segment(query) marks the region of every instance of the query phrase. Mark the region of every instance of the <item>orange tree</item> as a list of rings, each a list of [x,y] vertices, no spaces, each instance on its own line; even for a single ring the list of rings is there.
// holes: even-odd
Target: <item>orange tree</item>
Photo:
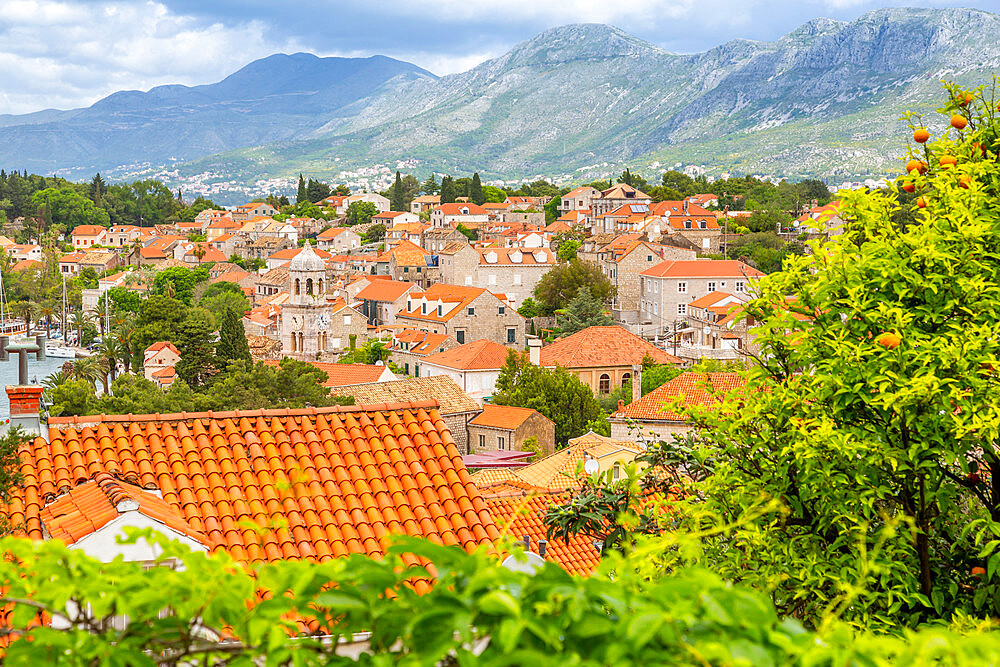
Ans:
[[[788,256],[782,271],[763,279],[746,313],[763,323],[756,331],[762,352],[750,370],[747,391],[728,399],[721,411],[696,414],[716,462],[711,476],[690,486],[688,499],[671,518],[677,529],[702,535],[697,551],[683,550],[683,557],[704,562],[726,577],[768,592],[780,610],[815,624],[831,612],[860,625],[889,627],[950,618],[958,612],[990,617],[1000,614],[1000,361],[1000,132],[995,87],[968,91],[948,84],[946,103],[939,110],[952,124],[941,136],[924,136],[923,118],[908,115],[915,137],[897,188],[914,194],[912,223],[897,225],[899,200],[892,191],[840,192],[842,228],[829,242],[813,244],[810,256]]]

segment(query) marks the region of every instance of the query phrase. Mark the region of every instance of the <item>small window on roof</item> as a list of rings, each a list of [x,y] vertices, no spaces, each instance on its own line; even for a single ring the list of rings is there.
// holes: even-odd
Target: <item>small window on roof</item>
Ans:
[[[468,307],[467,310],[467,315],[472,316],[476,315],[475,314],[475,308],[473,307]]]

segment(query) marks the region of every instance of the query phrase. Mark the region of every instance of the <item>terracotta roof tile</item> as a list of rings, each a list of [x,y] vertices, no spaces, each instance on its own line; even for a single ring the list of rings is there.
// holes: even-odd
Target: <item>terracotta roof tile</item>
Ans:
[[[547,529],[544,519],[547,510],[550,506],[562,504],[569,500],[568,494],[524,494],[519,495],[497,495],[486,499],[487,507],[497,523],[501,532],[517,540],[526,535],[531,539],[532,551],[538,552],[538,540],[546,539]],[[592,538],[577,534],[566,542],[556,539],[548,540],[546,559],[557,563],[572,574],[587,575],[591,574],[600,562],[600,553],[593,545]]]
[[[389,280],[375,280],[370,284],[359,292],[356,297],[357,300],[370,300],[377,301],[392,302],[400,298],[410,290],[415,287],[415,283],[404,282],[400,282]]]
[[[582,436],[571,440],[568,446],[530,465],[514,471],[517,476],[532,486],[552,491],[560,491],[576,488],[580,485],[576,477],[576,472],[589,455],[597,459],[622,451],[627,452],[631,459],[641,451],[634,443],[616,440],[590,432]]]
[[[3,509],[9,517],[22,518],[29,538],[42,539],[42,508],[37,500],[88,483],[95,473],[107,472],[163,492],[161,511],[182,529],[180,518],[195,531],[203,531],[215,550],[225,549],[236,559],[254,561],[294,558],[316,559],[319,553],[383,555],[383,534],[405,532],[397,517],[407,513],[422,519],[408,529],[435,541],[472,549],[500,536],[489,512],[462,513],[462,504],[486,508],[478,490],[469,479],[456,446],[438,410],[430,404],[409,403],[382,406],[263,410],[142,416],[124,415],[59,418],[50,419],[50,443],[39,438],[21,448],[22,472],[28,481]],[[279,529],[258,533],[236,529],[242,522],[283,524],[294,528],[291,535]],[[378,486],[399,490],[390,507],[381,507],[371,491]],[[398,462],[395,466],[360,465],[363,460]],[[231,471],[224,476],[204,471],[215,468]]]
[[[687,421],[687,416],[676,413],[666,408],[676,400],[681,399],[681,405],[688,406],[710,407],[718,405],[726,394],[739,390],[745,385],[746,379],[738,373],[702,373],[688,372],[680,375],[618,411],[612,417],[618,419],[680,421]]]
[[[678,278],[715,277],[738,277],[756,278],[763,277],[765,274],[737,260],[722,260],[700,259],[698,260],[668,260],[641,272],[641,275],[660,277]]]
[[[40,521],[53,538],[62,540],[67,544],[72,544],[103,527],[126,511],[131,511],[122,501],[132,501],[131,508],[206,546],[215,546],[203,532],[192,527],[179,512],[159,497],[132,484],[118,479],[106,472],[98,472],[90,479],[45,506],[39,513]]]
[[[444,375],[402,379],[379,383],[338,387],[336,394],[354,397],[357,404],[362,405],[397,402],[411,400],[423,401],[428,400],[436,401],[440,406],[440,412],[446,415],[479,412],[482,408],[478,403],[462,390],[452,378]]]
[[[489,404],[485,404],[482,413],[469,422],[473,425],[503,429],[514,430],[518,428],[533,415],[539,414],[536,409]],[[542,416],[543,419],[548,419]]]
[[[614,325],[590,327],[569,336],[557,340],[541,349],[540,354],[541,365],[547,367],[558,365],[567,368],[583,368],[629,366],[642,363],[643,358],[648,354],[659,364],[681,364],[682,360],[662,350],[620,326]]]
[[[487,339],[481,339],[454,348],[425,357],[422,363],[463,370],[479,370],[498,369],[502,368],[511,349]]]

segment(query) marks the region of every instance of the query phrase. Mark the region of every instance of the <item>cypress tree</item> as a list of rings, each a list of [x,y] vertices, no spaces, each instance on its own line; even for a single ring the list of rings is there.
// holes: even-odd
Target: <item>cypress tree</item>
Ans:
[[[302,174],[300,173],[296,198],[296,204],[302,203],[308,200],[307,189],[305,181]]]
[[[470,192],[469,196],[472,203],[482,206],[485,202],[486,198],[482,190],[482,186],[479,174],[477,171],[473,176],[470,188]]]
[[[232,361],[252,361],[244,328],[236,311],[227,308],[223,313],[219,333],[219,340],[216,350],[220,368],[224,368]]]
[[[400,172],[397,170],[391,201],[391,210],[396,211],[405,211],[405,202],[402,181]]]
[[[455,202],[456,198],[456,191],[453,179],[450,175],[442,176],[441,185],[440,200],[442,204]]]

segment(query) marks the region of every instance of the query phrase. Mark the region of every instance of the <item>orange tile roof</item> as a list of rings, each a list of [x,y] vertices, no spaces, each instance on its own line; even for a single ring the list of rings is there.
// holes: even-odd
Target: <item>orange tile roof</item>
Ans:
[[[394,301],[406,294],[408,290],[415,287],[414,283],[394,281],[390,280],[376,280],[360,291],[355,298],[358,300],[368,300],[390,302]]]
[[[744,277],[751,278],[762,278],[765,274],[742,262],[735,260],[721,260],[699,259],[697,260],[668,260],[642,271],[641,275],[657,277],[680,278]]]
[[[529,484],[517,475],[514,469],[510,468],[484,468],[471,473],[470,477],[481,491],[487,488],[491,488],[501,485],[507,485],[518,488],[522,490],[541,490]]]
[[[313,366],[327,373],[328,379],[322,383],[324,387],[334,387],[377,382],[388,368],[384,366],[363,364],[344,364],[307,361]],[[281,363],[277,360],[264,360],[265,364],[277,367]]]
[[[176,509],[157,496],[106,472],[97,472],[91,480],[78,485],[40,510],[39,519],[54,539],[60,539],[67,544],[72,544],[100,529],[126,511],[121,505],[125,501],[132,500],[137,511],[206,546],[214,546],[203,532],[193,528]]]
[[[397,265],[402,266],[426,266],[427,258],[431,253],[408,240],[403,240],[385,254],[384,259],[380,257],[380,261],[387,261],[391,258],[395,258]]]
[[[546,248],[529,249],[488,247],[476,249],[480,256],[479,261],[480,266],[507,265],[554,265],[556,261],[556,256],[550,249]],[[496,257],[495,261],[490,262],[486,256],[492,254]],[[541,256],[541,261],[536,257],[535,252]]]
[[[317,239],[331,239],[337,236],[341,233],[349,229],[345,227],[332,227],[320,233],[317,237]]]
[[[30,269],[39,268],[43,266],[43,263],[37,260],[25,259],[26,260],[21,260],[11,266],[11,272],[21,272]]]
[[[158,352],[164,349],[167,349],[171,351],[175,354],[180,355],[178,350],[170,341],[159,341],[148,346],[145,350],[146,353],[153,352]]]
[[[557,365],[567,368],[587,368],[629,366],[640,363],[647,354],[659,364],[682,364],[682,360],[662,350],[618,325],[590,327],[569,336],[557,340],[541,349],[540,360],[542,366],[550,367]]]
[[[404,345],[395,344],[393,349],[419,355],[423,355],[432,353],[448,340],[449,336],[445,334],[437,334],[429,332],[412,329],[403,329],[395,334],[394,338],[397,343],[402,343],[409,344],[409,349]]]
[[[487,339],[481,339],[448,350],[424,357],[423,364],[431,364],[459,370],[486,370],[502,368],[511,349]]]
[[[215,550],[224,549],[239,563],[294,559],[323,560],[352,553],[383,556],[385,540],[391,534],[419,535],[442,544],[458,544],[469,550],[500,537],[492,516],[465,468],[457,447],[434,404],[411,404],[138,416],[126,415],[51,418],[49,443],[40,437],[20,448],[24,486],[13,491],[11,500],[3,509],[13,525],[21,525],[32,539],[43,539],[42,507],[105,471],[132,484],[162,491],[164,504],[184,519],[193,531],[204,533]]]
[[[569,494],[557,494],[501,495],[487,496],[486,502],[498,525],[500,532],[518,540],[527,535],[531,540],[531,550],[537,553],[539,540],[546,539],[547,529],[544,519],[548,508],[553,505],[562,505],[570,500]],[[546,560],[556,562],[571,574],[590,575],[600,563],[601,556],[593,544],[592,538],[578,534],[571,537],[567,543],[557,539],[548,540],[546,555]]]
[[[707,308],[712,306],[723,300],[736,298],[732,294],[720,291],[713,291],[706,295],[694,300],[688,304],[688,308]]]
[[[411,377],[383,382],[338,387],[335,394],[354,397],[357,404],[366,405],[407,401],[433,401],[437,403],[442,414],[447,415],[478,413],[482,408],[477,402],[465,393],[451,377],[444,375]]]
[[[442,204],[434,210],[449,216],[472,215],[487,215],[489,211],[473,203],[457,202]],[[468,212],[462,212],[464,208]]]
[[[107,232],[107,228],[99,225],[79,225],[73,229],[71,233],[72,236],[97,236]]]
[[[436,309],[425,314],[420,312],[420,306],[414,301],[414,310],[401,310],[397,315],[410,318],[440,322],[447,322],[459,313],[481,295],[489,291],[484,288],[480,288],[469,286],[452,285],[444,283],[436,283],[423,292],[414,292],[412,296],[414,300],[425,298],[431,301],[440,301],[459,304],[438,317]],[[499,299],[501,295],[495,295]]]
[[[482,413],[476,416],[469,424],[508,430],[516,430],[533,415],[539,414],[536,409],[510,406],[505,406],[490,404],[484,404]],[[543,419],[548,419],[542,416]]]
[[[605,199],[627,199],[632,200],[651,199],[648,195],[637,189],[624,183],[620,183],[607,190],[603,191],[600,196]]]
[[[252,274],[241,269],[236,269],[232,269],[221,274],[209,282],[211,283],[232,282],[237,283],[253,276]]]
[[[673,412],[667,408],[674,400],[681,399],[681,405],[687,406],[710,407],[719,405],[724,395],[742,388],[746,381],[741,374],[728,372],[702,373],[686,372],[614,413],[612,418],[639,420],[687,421],[687,416]]]

